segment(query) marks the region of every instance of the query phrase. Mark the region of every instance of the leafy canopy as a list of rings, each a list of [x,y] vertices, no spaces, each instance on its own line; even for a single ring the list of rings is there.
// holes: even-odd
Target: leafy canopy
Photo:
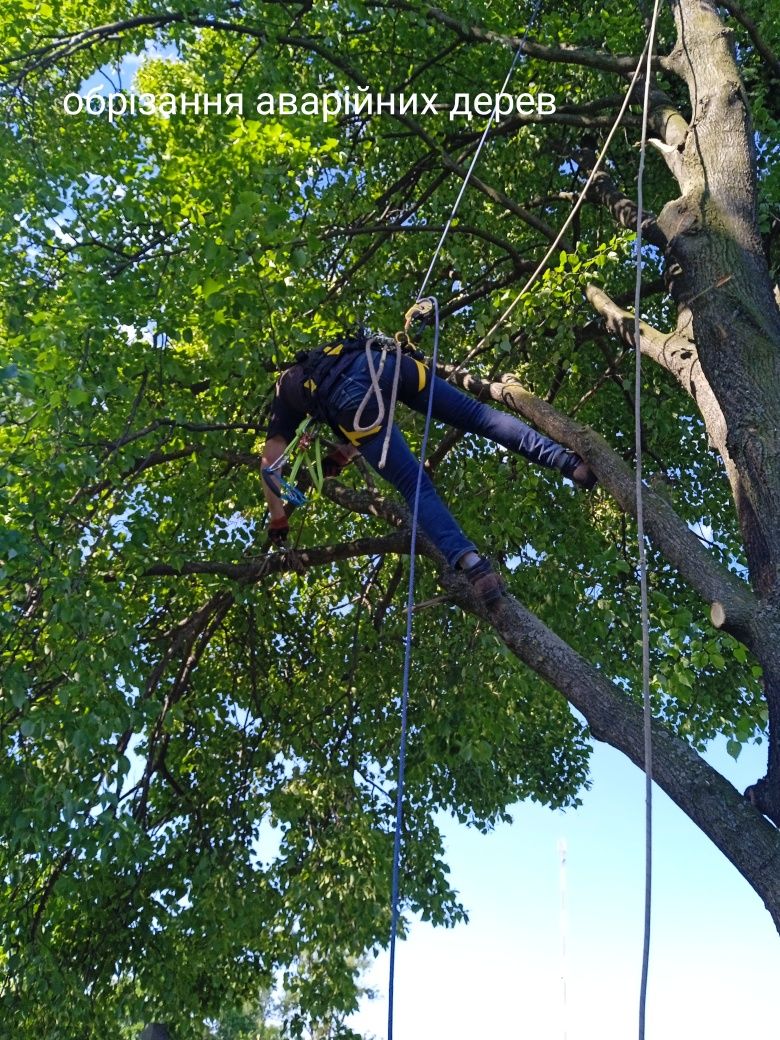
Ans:
[[[202,1036],[202,1020],[267,985],[281,967],[305,1014],[315,1019],[354,1002],[353,955],[386,942],[404,623],[402,558],[377,552],[247,581],[225,570],[263,555],[263,507],[257,454],[276,365],[355,320],[392,333],[413,299],[460,182],[446,161],[469,162],[482,123],[429,115],[414,120],[254,115],[258,94],[349,89],[453,95],[497,90],[511,52],[464,39],[413,4],[168,3],[6,0],[0,18],[7,59],[92,27],[146,19],[30,64],[22,81],[11,63],[0,130],[0,343],[2,347],[0,453],[0,667],[2,686],[0,815],[2,999],[22,1036],[103,1036],[123,1016],[176,1021],[178,1036]],[[488,830],[520,798],[573,807],[587,778],[587,733],[561,697],[509,656],[483,622],[441,604],[415,616],[403,890],[403,909],[448,926],[465,915],[449,882],[436,813]],[[629,693],[637,688],[639,618],[632,529],[611,499],[576,497],[568,486],[488,445],[467,439],[451,449],[437,469],[437,486],[482,549],[506,562],[514,594]],[[579,179],[576,157],[610,126],[624,83],[601,68],[528,59],[517,72],[512,89],[554,92],[562,119],[522,121],[489,141],[476,172],[500,197],[469,189],[430,287],[445,308],[444,361],[461,360],[515,292],[567,212]],[[589,206],[562,251],[473,373],[514,372],[527,387],[600,431],[629,458],[632,405],[624,354],[594,323],[582,287],[597,280],[618,297],[632,285],[631,235]],[[651,613],[657,638],[653,682],[658,711],[695,747],[724,732],[735,752],[764,729],[757,670],[746,681],[744,650],[709,626],[699,601],[661,557],[651,560]],[[676,508],[735,567],[743,560],[726,489],[698,419],[668,375],[648,372],[644,413],[648,464]],[[532,36],[552,45],[637,55],[643,44],[643,23],[622,4],[566,1],[544,11]],[[242,94],[245,115],[67,115],[61,100],[72,91],[121,88],[124,92]],[[385,521],[345,510],[324,498],[293,519],[298,544],[319,547],[388,533]],[[501,3],[450,5],[453,19],[507,33],[521,32],[528,6]],[[634,110],[611,156],[612,173],[631,189],[638,116]],[[761,139],[777,131],[753,56],[746,51]],[[674,190],[664,166],[651,162],[647,187],[651,209]],[[763,168],[765,221],[777,207],[777,173]],[[436,596],[435,570],[423,562],[418,599]],[[664,323],[664,296],[648,295],[647,315]],[[344,480],[357,490],[369,478],[354,466]],[[402,427],[415,448],[420,426],[406,415]],[[649,251],[647,281],[656,279],[660,260]],[[506,204],[507,197],[536,218],[529,224]],[[253,35],[206,23],[253,26]],[[665,17],[660,49],[673,40]]]

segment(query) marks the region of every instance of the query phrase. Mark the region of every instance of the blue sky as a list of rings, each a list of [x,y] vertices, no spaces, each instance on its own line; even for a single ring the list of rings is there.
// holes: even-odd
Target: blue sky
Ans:
[[[592,759],[593,785],[577,811],[555,812],[530,803],[516,806],[513,823],[484,836],[448,821],[444,824],[453,882],[470,912],[470,924],[446,931],[415,921],[409,939],[399,944],[396,961],[394,1040],[473,1040],[480,1035],[517,1040],[622,1040],[637,1036],[644,907],[644,775],[618,752],[599,743]],[[780,938],[760,900],[727,860],[656,786],[654,790],[654,878],[646,1040],[759,1038],[777,1035],[777,989],[780,978]],[[380,994],[351,1019],[354,1028],[386,1037],[387,956],[382,954],[372,968],[368,979]],[[736,764],[725,753],[723,740],[707,757],[741,789],[765,772],[765,748],[746,748]],[[559,840],[566,841],[566,927],[562,930]],[[565,933],[566,1002],[564,1008],[562,938]]]

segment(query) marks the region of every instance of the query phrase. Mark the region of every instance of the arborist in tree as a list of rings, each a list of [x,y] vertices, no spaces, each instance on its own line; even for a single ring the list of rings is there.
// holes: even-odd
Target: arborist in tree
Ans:
[[[580,456],[545,437],[514,416],[477,401],[434,374],[417,351],[384,336],[372,336],[361,330],[357,335],[345,337],[304,354],[281,374],[276,386],[263,455],[264,490],[270,513],[269,539],[281,545],[290,533],[276,468],[304,418],[310,416],[327,423],[335,433],[340,445],[323,460],[323,476],[335,476],[358,452],[403,495],[409,509],[413,509],[419,464],[392,418],[396,400],[425,415],[432,379],[432,418],[461,430],[485,437],[534,462],[559,471],[577,485],[589,490],[596,484],[596,476]],[[506,592],[502,581],[459,527],[437,493],[427,473],[422,474],[418,512],[420,526],[453,568],[461,568],[484,604],[493,604]]]

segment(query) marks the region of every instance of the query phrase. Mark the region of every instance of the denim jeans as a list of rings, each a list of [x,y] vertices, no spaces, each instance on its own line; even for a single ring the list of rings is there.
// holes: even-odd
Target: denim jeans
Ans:
[[[530,460],[570,476],[581,460],[577,455],[534,430],[516,417],[480,402],[435,375],[433,381],[432,418],[463,431],[483,436]],[[331,389],[325,404],[329,420],[357,445],[364,458],[402,494],[409,508],[413,510],[418,474],[418,463],[397,426],[393,423],[384,469],[378,468],[386,432],[386,417],[376,432],[368,435],[350,434],[356,410],[372,385],[368,362],[364,353],[359,353]],[[418,518],[423,530],[453,567],[466,552],[475,550],[438,495],[430,478],[423,472],[420,490]],[[402,355],[397,399],[420,414],[427,412],[430,371],[408,355]],[[388,353],[379,381],[385,406],[389,405],[396,360],[394,353]],[[373,397],[360,419],[361,427],[369,426],[379,413]],[[380,353],[374,352],[375,369],[379,367]]]

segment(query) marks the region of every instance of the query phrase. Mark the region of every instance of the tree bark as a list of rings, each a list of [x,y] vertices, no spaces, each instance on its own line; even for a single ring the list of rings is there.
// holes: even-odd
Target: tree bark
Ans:
[[[776,822],[780,823],[780,605],[780,316],[757,226],[755,148],[747,100],[732,51],[731,37],[710,0],[673,0],[678,39],[668,64],[687,84],[692,114],[686,139],[678,146],[680,197],[664,207],[657,221],[669,240],[667,257],[672,295],[678,305],[681,322],[689,320],[701,370],[723,417],[719,429],[705,410],[702,414],[713,439],[725,437],[725,452],[751,580],[761,604],[762,620],[776,635],[757,647],[769,714],[769,766],[767,776],[752,792],[756,804]]]
[[[673,4],[679,38],[669,63],[687,84],[693,110],[687,138],[681,146],[680,197],[666,205],[657,219],[669,242],[667,258],[671,291],[684,319],[689,315],[699,363],[725,420],[725,446],[736,470],[732,485],[754,589],[773,607],[780,608],[780,317],[757,227],[755,157],[748,107],[726,31],[713,5],[705,0],[678,0]]]
[[[710,839],[760,895],[780,932],[780,831],[767,821],[735,788],[688,745],[658,722],[653,722],[653,779]],[[506,598],[488,612],[476,602],[467,580],[449,571],[442,582],[459,604],[487,618],[504,643],[519,659],[558,690],[585,716],[593,736],[620,750],[640,768],[644,768],[643,712],[640,703],[631,699],[511,596]]]
[[[677,330],[666,337],[645,325],[640,349],[673,373],[698,407],[712,444],[723,457],[745,546],[750,582],[756,595],[756,608],[745,631],[744,619],[723,603],[714,608],[713,619],[750,645],[761,665],[769,718],[769,762],[767,776],[749,791],[753,803],[780,825],[780,314],[757,226],[755,149],[748,105],[732,49],[731,37],[711,0],[671,0],[678,35],[674,49],[661,66],[686,82],[690,101],[690,119],[685,130],[679,117],[670,120],[656,118],[667,100],[656,91],[651,123],[664,138],[659,149],[680,187],[680,196],[664,206],[654,225],[658,242],[666,240],[665,257],[669,289],[678,309]],[[588,298],[612,331],[626,342],[633,342],[628,313],[615,306],[603,292],[592,287]],[[614,192],[604,186],[602,203],[615,210]]]

